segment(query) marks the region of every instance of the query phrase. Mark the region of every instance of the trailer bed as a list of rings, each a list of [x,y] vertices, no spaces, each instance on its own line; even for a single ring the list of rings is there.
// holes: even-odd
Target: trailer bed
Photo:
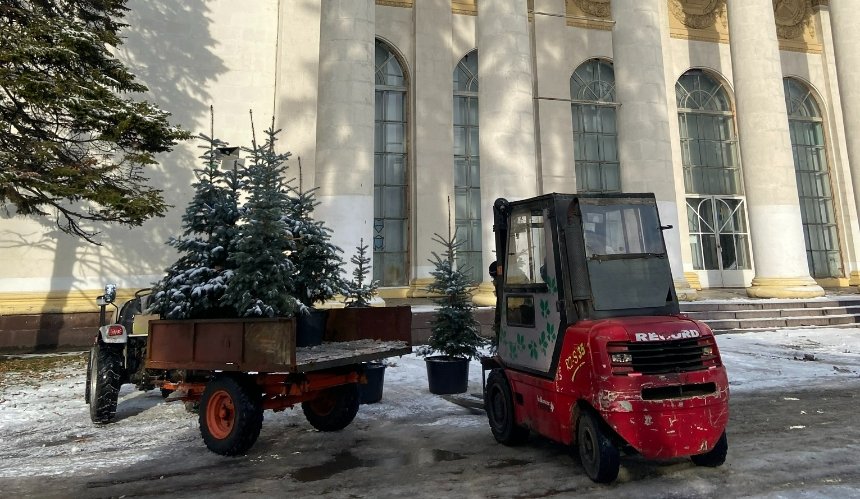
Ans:
[[[331,311],[325,334],[325,340],[320,346],[296,347],[296,323],[294,319],[281,318],[237,319],[160,320],[149,321],[146,367],[150,369],[179,370],[199,370],[266,373],[311,372],[411,353],[411,309],[407,307],[379,307],[375,308]],[[357,321],[356,312],[362,315]]]

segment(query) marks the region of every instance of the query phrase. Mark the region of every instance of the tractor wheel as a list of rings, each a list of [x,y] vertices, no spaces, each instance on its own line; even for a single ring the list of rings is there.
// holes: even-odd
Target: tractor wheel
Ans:
[[[579,418],[577,429],[577,444],[582,465],[590,479],[597,483],[609,483],[615,480],[618,474],[620,465],[620,458],[618,449],[608,437],[602,428],[600,419],[592,411],[584,411]]]
[[[259,388],[251,383],[244,383],[230,376],[218,376],[207,384],[200,401],[199,420],[200,431],[205,444],[211,451],[221,455],[232,456],[240,454],[251,448],[259,436],[263,419],[263,412]]]
[[[163,399],[165,399],[171,395],[174,391],[175,390],[164,388],[160,388],[160,394]]]
[[[91,347],[89,354],[86,372],[85,395],[85,403],[88,404],[90,403],[91,381],[91,373],[92,367],[95,362],[96,347]]]
[[[516,423],[512,393],[508,382],[501,369],[493,369],[488,376],[485,395],[485,407],[492,433],[496,440],[500,443],[511,446],[520,445],[527,441],[530,431]]]
[[[350,424],[356,415],[359,407],[359,388],[356,382],[321,390],[315,399],[302,402],[302,410],[309,423],[318,430],[326,432],[341,430]]]
[[[698,466],[713,467],[721,466],[725,461],[728,448],[727,437],[725,431],[723,433],[712,450],[703,454],[691,456],[692,462]]]
[[[122,383],[123,367],[122,349],[98,344],[91,350],[91,359],[88,371],[88,384],[87,393],[89,397],[90,413],[91,420],[95,423],[108,423],[115,417],[119,391]]]

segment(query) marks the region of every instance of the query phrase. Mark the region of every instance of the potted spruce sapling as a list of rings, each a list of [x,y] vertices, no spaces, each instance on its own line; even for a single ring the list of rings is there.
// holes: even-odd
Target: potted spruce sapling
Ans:
[[[356,253],[350,258],[350,262],[354,265],[352,273],[353,278],[346,286],[345,300],[346,310],[341,314],[348,323],[355,324],[367,323],[369,317],[361,317],[365,315],[371,315],[372,311],[364,312],[370,305],[371,301],[377,290],[379,282],[369,278],[371,258],[367,255],[368,249],[362,238],[356,248]],[[364,364],[365,384],[360,384],[360,403],[366,404],[379,402],[382,398],[386,364],[382,362],[369,362]]]
[[[450,219],[447,238],[435,233],[433,240],[443,246],[444,251],[441,255],[434,252],[432,261],[434,269],[431,273],[433,281],[426,289],[438,296],[434,300],[439,307],[435,317],[431,323],[431,334],[427,345],[419,350],[419,354],[425,357],[430,392],[436,394],[466,393],[468,386],[469,361],[479,357],[479,348],[485,344],[485,340],[479,334],[480,326],[474,316],[474,308],[471,291],[473,284],[465,269],[458,267],[455,260],[456,253],[463,243],[456,241],[456,237],[451,235]]]
[[[307,190],[303,189],[301,159],[299,158],[299,186],[290,190],[289,201],[289,209],[284,218],[294,238],[294,249],[288,256],[295,270],[292,286],[292,292],[302,305],[297,316],[297,346],[313,346],[323,342],[329,311],[314,307],[333,299],[336,295],[345,293],[347,288],[341,276],[343,261],[340,255],[343,251],[331,242],[331,229],[325,226],[324,222],[313,218],[314,209],[319,203],[315,197],[316,188]]]

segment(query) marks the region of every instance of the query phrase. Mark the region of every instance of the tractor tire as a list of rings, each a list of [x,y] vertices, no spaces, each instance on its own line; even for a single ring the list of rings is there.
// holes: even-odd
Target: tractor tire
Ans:
[[[171,395],[174,391],[173,389],[160,388],[160,394],[163,399],[165,399]]]
[[[307,420],[315,429],[325,432],[337,431],[343,429],[352,422],[358,411],[360,401],[358,384],[353,383],[333,387],[320,391],[315,399],[302,402],[302,410]]]
[[[215,453],[227,456],[234,456],[243,453],[252,447],[259,435],[263,419],[263,412],[259,387],[255,385],[229,376],[218,376],[207,384],[200,401],[199,424],[203,440],[208,449]]]
[[[610,483],[616,479],[620,468],[620,454],[618,449],[609,438],[603,428],[600,418],[591,411],[583,411],[579,418],[577,428],[577,446],[582,465],[588,477],[596,483]]]
[[[86,372],[85,395],[85,403],[88,404],[90,403],[90,395],[91,389],[90,385],[91,381],[91,371],[92,367],[95,362],[96,347],[91,347],[89,353],[87,367]]]
[[[93,423],[109,423],[115,417],[119,392],[122,382],[124,366],[123,368],[122,349],[100,344],[96,344],[91,351],[91,360],[88,370],[88,386],[87,393],[89,397],[90,416]]]
[[[725,461],[727,455],[728,445],[725,430],[712,450],[703,454],[691,456],[691,459],[694,464],[698,466],[711,467],[717,467],[722,465]]]
[[[513,446],[520,445],[526,442],[529,436],[529,430],[516,423],[512,393],[506,377],[501,369],[493,369],[488,376],[485,394],[485,409],[488,417],[490,428],[496,440],[504,445]]]

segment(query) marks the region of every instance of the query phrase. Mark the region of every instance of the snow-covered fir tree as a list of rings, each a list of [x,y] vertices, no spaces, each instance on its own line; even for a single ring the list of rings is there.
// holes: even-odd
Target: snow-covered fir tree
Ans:
[[[433,251],[433,257],[430,261],[434,266],[432,283],[428,285],[427,290],[438,295],[434,300],[439,307],[431,324],[431,334],[427,346],[418,351],[425,356],[437,352],[444,356],[456,358],[477,358],[479,354],[478,349],[487,342],[479,334],[480,326],[474,315],[471,289],[473,281],[464,269],[457,267],[455,261],[457,252],[464,243],[451,234],[450,219],[448,237],[435,233],[433,239],[444,247],[444,251],[441,255]]]
[[[330,242],[332,232],[324,223],[313,218],[314,209],[319,204],[315,198],[316,188],[305,191],[301,181],[301,160],[299,157],[299,169],[300,179],[298,188],[292,190],[289,210],[283,218],[294,237],[295,249],[289,256],[295,270],[293,285],[293,295],[307,307],[332,299],[335,295],[346,291],[345,284],[341,276],[341,270],[344,263],[340,255],[342,250]]]
[[[379,285],[379,281],[375,280],[365,281],[370,271],[371,258],[367,255],[368,245],[364,244],[362,237],[359,244],[356,248],[356,253],[351,257],[350,261],[354,266],[352,273],[353,277],[352,281],[347,283],[346,302],[346,307],[365,307],[369,305]]]
[[[271,127],[265,131],[265,143],[258,144],[254,130],[252,116],[252,147],[243,149],[249,154],[250,162],[246,172],[246,189],[248,196],[239,224],[241,232],[229,248],[228,260],[234,267],[230,285],[222,300],[225,305],[233,306],[241,317],[261,317],[292,316],[306,306],[293,295],[296,268],[288,255],[296,250],[295,240],[288,218],[284,216],[292,210],[293,201],[288,194],[289,189],[285,180],[286,162],[292,154],[276,152],[275,147],[280,130],[274,130],[274,119]]]
[[[166,271],[165,277],[154,286],[152,310],[167,319],[200,318],[233,315],[222,307],[221,302],[231,274],[231,266],[227,258],[227,250],[236,234],[239,215],[239,195],[241,188],[241,172],[221,172],[219,148],[228,145],[215,136],[210,125],[210,135],[201,134],[197,137],[206,143],[199,147],[204,150],[200,157],[204,167],[195,170],[194,194],[188,205],[182,218],[182,236],[170,238],[167,243],[179,252],[179,258]]]

